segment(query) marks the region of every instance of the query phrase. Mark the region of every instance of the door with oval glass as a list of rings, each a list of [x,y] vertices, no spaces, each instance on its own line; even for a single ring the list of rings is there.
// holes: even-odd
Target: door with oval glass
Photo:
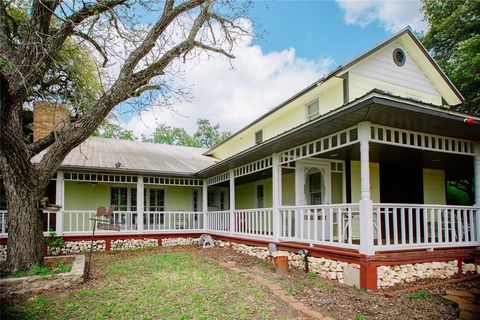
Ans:
[[[312,159],[298,162],[296,168],[296,206],[303,206],[323,205],[331,203],[331,190],[330,186],[331,174],[331,169],[330,162],[319,159]],[[297,221],[302,221],[297,226],[296,232],[304,239],[322,240],[322,230],[325,230],[326,237],[330,231],[330,223],[328,215],[322,216],[321,211],[312,209],[304,209],[302,213],[297,215]],[[317,230],[317,235],[314,235],[315,229]],[[326,223],[323,228],[322,223]],[[314,227],[317,223],[317,228]]]

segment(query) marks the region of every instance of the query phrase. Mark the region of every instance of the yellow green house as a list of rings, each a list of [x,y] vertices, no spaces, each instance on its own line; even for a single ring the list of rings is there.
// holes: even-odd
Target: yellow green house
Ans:
[[[311,248],[329,248],[363,256],[374,256],[385,252],[480,247],[480,118],[454,111],[464,98],[411,31],[406,28],[375,47],[334,70],[265,114],[210,150],[205,149],[96,138],[89,138],[66,157],[51,187],[52,197],[62,209],[48,217],[50,226],[65,237],[91,234],[92,218],[99,206],[117,205],[113,218],[122,225],[121,235],[141,235],[145,236],[207,233],[219,237],[256,242],[294,243]],[[463,203],[451,194],[453,182],[473,183],[475,189]],[[99,231],[98,235],[112,235],[113,231]],[[8,232],[3,219],[2,234]]]

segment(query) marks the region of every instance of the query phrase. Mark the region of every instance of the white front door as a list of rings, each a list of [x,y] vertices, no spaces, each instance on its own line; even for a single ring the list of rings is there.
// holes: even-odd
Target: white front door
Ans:
[[[331,203],[331,165],[329,161],[318,159],[309,159],[296,162],[296,178],[295,182],[296,192],[296,206],[323,205]],[[313,214],[314,210],[299,210],[295,220],[300,221],[296,228],[296,233],[302,238],[314,238],[315,222],[315,218]],[[317,224],[317,239],[322,239],[322,229],[323,217],[325,220],[325,232],[326,238],[330,233],[330,222],[328,216],[322,217],[319,213],[316,218]]]
[[[296,206],[331,204],[330,171],[330,162],[323,161],[319,159],[312,159],[310,160],[298,161],[296,165]]]

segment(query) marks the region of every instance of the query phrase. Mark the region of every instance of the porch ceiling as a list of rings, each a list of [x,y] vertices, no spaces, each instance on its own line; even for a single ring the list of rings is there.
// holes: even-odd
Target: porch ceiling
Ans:
[[[453,154],[415,149],[376,143],[370,143],[370,152],[369,156],[371,162],[377,162],[394,166],[410,167],[419,166],[425,168],[446,170],[448,178],[452,179],[472,177],[473,173],[473,160],[471,156]],[[359,144],[355,144],[318,156],[322,158],[344,160],[360,160],[360,155]]]
[[[360,98],[348,105],[327,114],[313,121],[286,132],[259,145],[246,150],[213,166],[203,170],[198,174],[202,177],[212,176],[281,151],[288,149],[353,126],[363,121],[369,121],[376,124],[432,134],[472,140],[480,140],[480,126],[478,122],[473,125],[465,125],[464,120],[466,115],[405,99],[396,97],[383,93],[374,92],[368,97]],[[432,157],[439,158],[438,152]],[[338,149],[330,153],[339,153]]]

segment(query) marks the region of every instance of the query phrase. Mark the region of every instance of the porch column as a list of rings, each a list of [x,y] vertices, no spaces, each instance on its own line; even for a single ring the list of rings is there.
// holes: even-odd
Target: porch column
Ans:
[[[474,172],[475,190],[474,189],[475,195],[475,206],[480,207],[480,141],[478,141],[475,146],[474,168]],[[480,242],[480,208],[477,208],[476,213],[476,240]]]
[[[374,255],[373,221],[373,205],[370,193],[370,176],[369,153],[369,142],[371,135],[371,129],[370,122],[362,122],[358,124],[358,134],[360,142],[360,156],[361,178],[361,199],[359,203],[360,219],[360,254]]]
[[[208,229],[208,225],[207,227],[208,219],[207,221],[208,203],[208,190],[207,179],[204,179],[203,181],[202,192],[202,203],[203,223],[203,228],[206,232]]]
[[[474,168],[475,192],[475,204],[476,206],[480,206],[480,140],[478,143],[477,141],[475,148],[476,154],[474,158]]]
[[[144,227],[143,222],[144,224],[144,183],[143,176],[138,176],[137,179],[137,230],[139,233],[143,233]]]
[[[234,174],[233,170],[229,170],[229,194],[230,214],[230,234],[233,234],[235,225],[234,217],[235,203],[235,181]]]
[[[282,204],[281,200],[282,198],[282,181],[281,166],[279,165],[280,159],[279,155],[277,153],[272,155],[272,233],[274,242],[278,242],[280,235],[281,231],[280,227],[281,223],[281,217],[280,208]]]
[[[57,236],[58,235],[62,235],[63,233],[63,227],[64,205],[64,175],[62,171],[58,171],[57,173],[56,184],[56,205],[61,206],[61,207],[56,213],[56,227],[55,227]]]

